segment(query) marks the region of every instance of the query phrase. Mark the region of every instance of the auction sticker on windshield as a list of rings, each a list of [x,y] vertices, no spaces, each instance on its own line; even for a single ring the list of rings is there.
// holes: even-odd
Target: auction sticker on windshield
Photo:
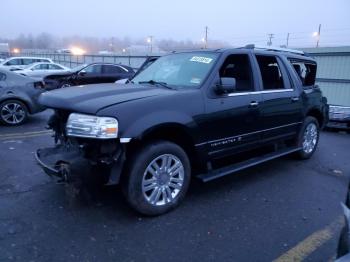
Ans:
[[[204,57],[195,56],[191,58],[190,61],[195,62],[205,63],[207,64],[212,63],[210,62],[214,59],[210,58]]]

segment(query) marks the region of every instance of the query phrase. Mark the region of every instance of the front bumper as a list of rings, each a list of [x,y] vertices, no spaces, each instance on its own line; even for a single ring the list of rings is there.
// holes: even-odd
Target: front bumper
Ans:
[[[43,170],[46,174],[52,178],[57,180],[59,182],[68,182],[73,181],[72,166],[77,163],[81,163],[87,166],[89,165],[88,161],[82,157],[82,154],[78,150],[74,149],[69,149],[63,146],[57,146],[52,148],[48,148],[38,149],[35,155],[36,160],[38,164]]]
[[[105,161],[105,158],[101,161],[92,160],[85,157],[84,151],[77,147],[68,147],[61,145],[55,147],[49,148],[38,149],[35,155],[36,161],[46,174],[58,182],[75,183],[73,182],[84,180],[88,181],[97,177],[104,184],[111,185],[118,184],[125,159],[124,151],[120,149],[114,156],[112,161]]]

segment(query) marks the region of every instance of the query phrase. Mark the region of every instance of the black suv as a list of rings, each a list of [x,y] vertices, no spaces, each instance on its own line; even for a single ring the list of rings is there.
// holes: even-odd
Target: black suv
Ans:
[[[260,49],[251,45],[244,48],[195,51],[169,54],[160,58],[136,76],[126,85],[105,84],[71,88],[43,93],[40,98],[42,104],[56,111],[48,123],[55,132],[56,147],[37,150],[36,158],[46,173],[68,183],[80,185],[93,178],[104,184],[121,184],[127,200],[133,208],[144,214],[155,215],[165,213],[179,204],[184,197],[190,183],[190,178],[195,176],[205,182],[281,156],[293,153],[301,159],[308,159],[316,149],[319,137],[319,130],[327,123],[328,106],[320,90],[315,84],[317,62],[301,52],[287,49]]]

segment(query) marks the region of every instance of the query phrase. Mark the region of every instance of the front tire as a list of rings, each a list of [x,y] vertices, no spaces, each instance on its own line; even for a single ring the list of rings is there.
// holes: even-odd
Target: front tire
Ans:
[[[300,130],[297,141],[297,145],[302,148],[301,149],[301,150],[297,152],[297,157],[300,159],[307,159],[311,157],[315,151],[317,147],[319,139],[320,133],[319,123],[318,123],[317,119],[311,116],[307,116]]]
[[[67,81],[62,83],[59,85],[59,88],[65,88],[73,86],[68,82]]]
[[[168,212],[176,207],[184,198],[190,182],[191,171],[190,164],[188,157],[183,149],[177,145],[173,143],[165,141],[158,141],[147,145],[139,151],[129,160],[123,191],[126,198],[130,205],[137,211],[145,215],[159,215]]]
[[[9,100],[2,102],[0,105],[0,122],[6,125],[13,126],[21,125],[22,124],[27,120],[28,114],[28,110],[25,104],[18,100]]]

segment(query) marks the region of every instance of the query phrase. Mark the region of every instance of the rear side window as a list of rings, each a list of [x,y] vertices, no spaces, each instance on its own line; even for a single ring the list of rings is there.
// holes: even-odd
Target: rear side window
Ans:
[[[316,64],[309,61],[293,60],[289,60],[293,67],[295,71],[299,77],[301,81],[303,86],[313,86],[315,83],[316,76],[317,66]]]
[[[57,65],[53,64],[48,64],[48,68],[51,70],[62,70],[63,68]]]
[[[275,56],[270,56],[256,55],[256,58],[259,65],[260,70],[263,83],[263,89],[266,90],[270,90],[283,89],[285,88],[283,78],[281,71],[281,69]]]
[[[102,70],[102,65],[91,65],[87,67],[82,70],[83,71],[85,71],[87,73],[97,74],[101,74]]]
[[[47,70],[48,69],[48,65],[46,64],[38,64],[40,65],[36,65],[34,68],[34,70]]]
[[[23,58],[22,61],[23,59],[23,65],[29,65],[35,63],[36,62],[38,62],[34,59]]]
[[[110,65],[105,65],[104,68],[104,73],[107,74],[114,74],[125,73],[125,71],[119,67],[118,66]]]

